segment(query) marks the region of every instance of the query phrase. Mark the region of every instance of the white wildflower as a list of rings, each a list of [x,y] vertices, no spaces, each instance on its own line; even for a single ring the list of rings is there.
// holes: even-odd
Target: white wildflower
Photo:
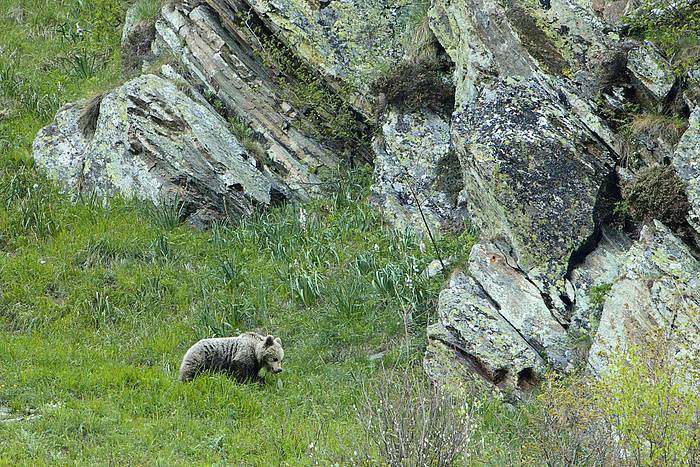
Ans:
[[[303,208],[300,208],[299,213],[299,222],[302,227],[302,228],[306,228],[307,221],[307,217],[306,212]]]

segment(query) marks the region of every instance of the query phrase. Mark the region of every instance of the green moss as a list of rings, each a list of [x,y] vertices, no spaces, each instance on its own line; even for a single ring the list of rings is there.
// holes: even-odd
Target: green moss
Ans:
[[[623,200],[630,214],[638,221],[643,222],[657,219],[671,228],[677,229],[686,225],[686,218],[690,207],[684,185],[672,167],[663,165],[654,165],[640,170],[633,181],[623,186],[622,191]]]
[[[270,32],[256,17],[249,13],[239,19],[242,28],[255,36],[255,42],[262,46],[256,52],[265,65],[276,73],[275,81],[285,99],[303,114],[304,118],[299,121],[300,125],[305,132],[316,139],[339,151],[353,154],[352,159],[371,161],[370,135],[374,130],[360,114],[353,109],[352,104],[354,90],[351,85],[338,83],[334,86],[326,83],[322,77],[284,43]]]
[[[511,23],[514,26],[523,45],[528,51],[548,72],[560,75],[564,75],[564,71],[568,66],[567,62],[562,53],[565,50],[562,44],[557,44],[555,40],[558,36],[550,30],[544,18],[538,18],[535,12],[539,10],[539,8],[529,11],[514,2],[509,2],[506,13]]]
[[[607,297],[613,285],[609,283],[604,283],[595,286],[591,289],[590,294],[590,300],[593,305],[600,305],[604,304]]]

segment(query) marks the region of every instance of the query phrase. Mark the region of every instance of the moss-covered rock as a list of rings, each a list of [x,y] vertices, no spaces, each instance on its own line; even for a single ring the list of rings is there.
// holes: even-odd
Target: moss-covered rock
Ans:
[[[327,2],[323,4],[307,0],[249,0],[249,4],[258,16],[283,40],[315,69],[338,83],[350,85],[356,92],[358,108],[371,115],[372,101],[367,99],[370,84],[400,62],[407,49],[405,40],[409,19],[416,3],[410,0],[356,0]],[[225,0],[232,5],[236,0]]]
[[[689,120],[689,126],[676,147],[672,160],[672,163],[675,168],[679,178],[684,182],[690,208],[687,219],[690,225],[700,234],[700,107],[696,107]]]
[[[486,238],[504,238],[513,247],[513,255],[519,268],[547,294],[563,319],[567,319],[565,305],[558,297],[567,295],[565,279],[571,256],[589,240],[596,228],[595,207],[609,182],[615,156],[584,126],[535,81],[523,82],[505,80],[483,88],[467,112],[454,113],[452,130],[454,142],[462,165],[468,207]]]

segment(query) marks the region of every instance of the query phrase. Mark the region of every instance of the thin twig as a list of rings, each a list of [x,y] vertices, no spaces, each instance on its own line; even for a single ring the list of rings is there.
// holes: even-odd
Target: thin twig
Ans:
[[[422,209],[421,204],[413,187],[409,182],[407,185],[415,201],[419,211],[420,215],[425,226],[430,240],[432,244],[441,266],[443,275],[447,273],[445,265],[441,256],[440,252],[426,218]]]

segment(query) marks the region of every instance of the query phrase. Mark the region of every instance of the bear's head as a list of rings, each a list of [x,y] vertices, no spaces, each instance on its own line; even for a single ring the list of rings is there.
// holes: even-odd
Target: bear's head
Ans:
[[[267,370],[273,373],[278,373],[282,372],[282,361],[284,357],[284,351],[282,347],[281,341],[279,338],[275,338],[271,335],[269,335],[263,340],[262,347],[260,354],[261,363]]]

